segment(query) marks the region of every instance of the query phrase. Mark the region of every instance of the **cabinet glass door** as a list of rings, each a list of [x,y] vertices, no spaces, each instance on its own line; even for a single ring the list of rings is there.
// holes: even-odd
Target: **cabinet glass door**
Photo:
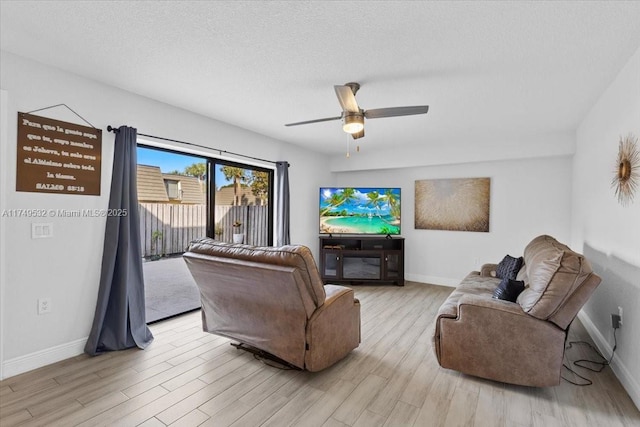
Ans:
[[[400,255],[396,253],[385,253],[385,272],[386,278],[391,280],[400,278],[400,271],[401,267],[400,262]]]
[[[340,270],[340,255],[336,252],[328,251],[324,253],[323,260],[323,277],[337,278]]]

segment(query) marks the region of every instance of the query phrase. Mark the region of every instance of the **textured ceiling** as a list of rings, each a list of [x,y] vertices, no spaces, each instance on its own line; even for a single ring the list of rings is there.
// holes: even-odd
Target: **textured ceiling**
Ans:
[[[285,123],[340,115],[340,108],[332,86],[355,80],[363,85],[356,98],[363,109],[424,104],[431,106],[428,115],[370,120],[366,122],[366,137],[359,141],[368,149],[392,145],[441,144],[506,135],[529,135],[574,129],[640,44],[640,2],[474,2],[353,2],[129,1],[1,1],[1,49],[278,139],[328,153],[343,153],[346,138],[338,121],[286,128]]]

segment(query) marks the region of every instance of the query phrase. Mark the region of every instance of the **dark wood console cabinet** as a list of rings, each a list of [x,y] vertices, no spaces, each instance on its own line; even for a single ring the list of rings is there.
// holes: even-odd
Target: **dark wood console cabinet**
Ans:
[[[404,286],[404,238],[367,237],[330,237],[320,236],[320,273],[324,283],[345,283],[354,284],[361,283],[388,282],[400,286]]]

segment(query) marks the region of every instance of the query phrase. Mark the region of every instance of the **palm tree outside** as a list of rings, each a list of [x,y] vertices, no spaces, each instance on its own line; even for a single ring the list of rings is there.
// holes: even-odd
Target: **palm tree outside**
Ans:
[[[220,170],[221,170],[224,175],[226,180],[233,180],[234,196],[234,200],[233,204],[236,206],[241,206],[241,183],[245,182],[249,180],[249,178],[247,174],[247,170],[239,167],[229,166],[222,166]]]

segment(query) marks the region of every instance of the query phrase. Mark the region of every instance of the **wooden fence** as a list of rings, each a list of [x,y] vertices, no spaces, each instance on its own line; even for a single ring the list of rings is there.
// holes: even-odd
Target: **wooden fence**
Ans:
[[[148,257],[158,255],[182,254],[190,242],[195,239],[206,236],[206,205],[190,205],[159,203],[139,203],[140,228],[143,256]],[[216,239],[228,242],[232,242],[234,233],[244,233],[244,242],[251,245],[264,246],[268,245],[268,206],[215,206],[215,217],[222,235],[215,235]],[[236,221],[240,221],[243,226],[235,228],[231,225]]]
[[[216,239],[227,242],[232,242],[234,233],[240,233],[244,234],[244,243],[257,246],[268,246],[268,222],[269,218],[268,211],[268,206],[216,206],[215,209],[216,226],[219,226],[222,231],[222,235],[215,235]],[[232,225],[236,220],[242,223],[241,227],[236,228]]]

